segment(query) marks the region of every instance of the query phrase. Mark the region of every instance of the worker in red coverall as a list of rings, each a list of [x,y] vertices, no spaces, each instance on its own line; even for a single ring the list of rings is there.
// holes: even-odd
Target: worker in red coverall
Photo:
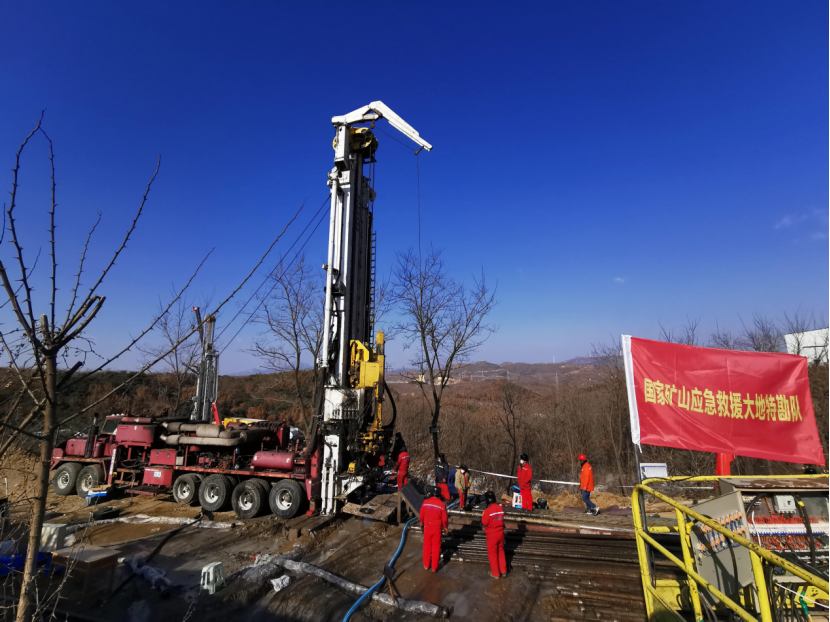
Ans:
[[[448,501],[450,500],[450,494],[448,486],[449,467],[447,463],[445,455],[441,452],[436,459],[434,472],[435,476],[435,482],[441,493],[443,500]]]
[[[428,487],[427,491],[431,496],[423,502],[418,519],[423,526],[424,543],[423,548],[423,563],[425,571],[429,569],[431,560],[431,571],[436,573],[440,557],[441,539],[442,531],[448,529],[448,518],[446,506],[438,496],[440,492],[434,487]]]
[[[599,515],[599,509],[590,499],[590,495],[594,488],[593,470],[585,455],[581,453],[578,457],[581,466],[580,487],[582,499],[586,506],[586,514]]]
[[[488,555],[492,577],[499,578],[506,576],[507,570],[504,548],[504,512],[502,506],[496,503],[495,493],[488,490],[485,494],[485,500],[488,506],[482,515],[482,524],[485,530]]]
[[[532,470],[529,464],[529,458],[527,454],[520,455],[520,464],[517,476],[522,502],[522,509],[533,510],[533,501],[531,488]]]
[[[398,456],[395,467],[397,474],[397,486],[399,491],[404,487],[409,480],[408,472],[410,461],[410,456],[405,445],[403,445]]]

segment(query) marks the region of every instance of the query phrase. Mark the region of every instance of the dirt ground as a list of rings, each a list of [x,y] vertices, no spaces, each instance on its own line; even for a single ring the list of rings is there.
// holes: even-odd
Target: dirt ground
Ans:
[[[252,564],[255,555],[296,552],[300,560],[321,567],[352,582],[368,586],[379,580],[386,564],[400,544],[402,528],[353,517],[340,519],[317,535],[289,541],[282,537],[284,523],[271,515],[242,522],[231,512],[215,513],[213,521],[232,523],[237,526],[218,529],[190,527],[171,537],[150,564],[163,572],[174,584],[166,598],[142,578],[134,577],[108,599],[105,590],[81,589],[68,584],[62,588],[60,610],[79,620],[118,620],[122,622],[175,622],[187,620],[222,621],[233,619],[303,622],[340,621],[356,598],[315,577],[290,574],[291,584],[277,594],[266,580],[257,586],[243,585],[234,575]],[[437,574],[422,570],[422,535],[418,529],[410,532],[396,566],[395,588],[405,599],[425,601],[451,608],[453,620],[467,621],[492,620],[548,620],[544,605],[551,587],[531,578],[519,568],[502,580],[491,579],[486,563],[442,563]],[[111,524],[86,527],[76,532],[74,547],[94,545],[117,552],[118,557],[147,557],[177,524]],[[170,497],[127,496],[102,502],[122,510],[121,517],[140,514],[159,517],[195,518],[200,508],[176,504]],[[25,518],[27,497],[32,493],[34,461],[20,457],[0,473],[8,481],[10,498],[15,504],[14,518]],[[89,523],[93,508],[86,508],[77,496],[60,497],[49,492],[47,521],[75,525]],[[229,585],[215,596],[199,591],[200,569],[216,560],[222,562]],[[362,607],[351,619],[357,621],[382,620],[418,620],[423,618],[376,603]],[[540,494],[548,499],[552,509],[582,505],[578,496],[568,492],[555,496]],[[629,505],[627,497],[597,492],[592,498],[602,507]],[[120,586],[132,573],[122,564],[115,566],[113,585]],[[91,578],[93,587],[105,586],[111,577],[101,573]],[[60,578],[44,579],[43,591],[55,587]]]

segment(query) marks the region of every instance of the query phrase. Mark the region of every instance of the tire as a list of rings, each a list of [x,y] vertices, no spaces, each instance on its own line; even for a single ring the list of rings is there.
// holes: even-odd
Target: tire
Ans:
[[[212,512],[216,512],[226,510],[231,501],[232,486],[227,477],[218,474],[214,474],[209,476],[204,480],[199,488],[198,495],[201,507],[205,510]]]
[[[255,480],[248,480],[239,484],[234,488],[231,501],[233,509],[239,519],[244,519],[254,518],[259,515],[266,505],[266,496],[261,485]]]
[[[67,496],[76,491],[76,483],[78,474],[82,469],[81,464],[71,462],[61,464],[56,471],[52,482],[52,486],[54,493],[60,496]]]
[[[274,515],[284,519],[290,519],[297,515],[302,504],[305,499],[305,495],[299,483],[294,480],[288,479],[283,479],[272,487],[269,496],[269,502],[270,508]]]
[[[173,484],[173,497],[178,504],[191,505],[199,499],[199,491],[201,482],[193,473],[186,473],[179,476]]]
[[[271,482],[267,480],[263,479],[253,479],[251,480],[247,480],[257,484],[262,489],[265,499],[267,500],[270,493],[271,487]]]
[[[89,491],[93,488],[100,485],[106,481],[105,472],[102,466],[98,464],[90,464],[83,468],[78,474],[76,482],[76,491],[79,497],[85,499]]]

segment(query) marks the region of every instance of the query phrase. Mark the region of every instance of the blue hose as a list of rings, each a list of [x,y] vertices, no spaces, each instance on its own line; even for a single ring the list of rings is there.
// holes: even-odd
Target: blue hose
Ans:
[[[386,577],[382,577],[379,581],[362,594],[358,600],[354,603],[343,618],[343,622],[348,622],[351,617],[354,613],[366,599],[370,598],[373,593],[384,583]],[[404,526],[401,541],[397,550],[391,559],[388,565],[393,566],[403,549],[405,543],[407,531],[409,526],[419,518],[414,516]],[[447,506],[447,510],[458,504],[457,501]]]

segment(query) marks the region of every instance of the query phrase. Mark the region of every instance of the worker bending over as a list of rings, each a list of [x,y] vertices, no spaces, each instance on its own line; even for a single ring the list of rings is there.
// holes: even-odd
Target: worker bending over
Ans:
[[[432,573],[437,571],[440,555],[442,530],[448,529],[448,516],[445,504],[438,496],[439,492],[435,487],[428,487],[426,493],[430,495],[422,504],[419,516],[419,520],[423,527],[424,542],[423,547],[423,565],[425,570],[430,569],[430,561]]]
[[[395,468],[397,472],[397,486],[399,491],[404,487],[409,480],[408,472],[410,461],[410,455],[407,450],[405,443],[401,448],[396,463]]]
[[[442,498],[446,501],[450,500],[450,494],[448,484],[449,468],[447,464],[445,454],[439,453],[435,463],[435,467],[434,471],[435,475],[435,481],[441,493]]]
[[[532,470],[529,464],[529,458],[527,454],[520,455],[520,464],[517,476],[522,502],[522,509],[533,510],[533,501],[531,488]]]
[[[482,524],[485,530],[489,562],[492,576],[497,579],[506,576],[507,570],[504,548],[505,539],[504,534],[504,510],[497,502],[493,491],[486,491],[485,500],[488,505],[482,516]]]
[[[466,465],[462,464],[456,472],[454,485],[459,494],[459,509],[465,512],[466,501],[470,486],[470,479]]]
[[[578,459],[581,465],[580,486],[582,499],[586,506],[586,514],[599,515],[599,509],[590,499],[590,495],[594,488],[593,470],[585,454],[579,454]]]

